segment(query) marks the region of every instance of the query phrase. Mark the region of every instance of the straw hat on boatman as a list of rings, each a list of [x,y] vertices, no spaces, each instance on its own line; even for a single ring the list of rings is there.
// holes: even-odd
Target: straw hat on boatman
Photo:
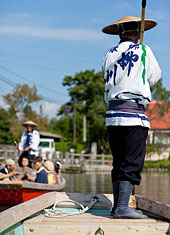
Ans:
[[[30,126],[34,128],[36,128],[38,125],[34,122],[30,120],[23,122],[22,126],[23,125],[25,127]]]
[[[28,156],[30,164],[28,165],[31,166],[31,161],[35,158],[33,157],[38,156],[38,148],[40,141],[40,136],[38,131],[34,129],[38,126],[38,125],[34,122],[30,120],[27,121],[23,122],[22,126],[26,127],[26,129],[23,133],[20,140],[19,145],[19,152],[20,156],[19,161],[19,165],[21,166],[22,159],[24,156]]]
[[[109,142],[113,157],[112,184],[114,199],[114,204],[111,213],[115,218],[126,218],[141,219],[146,217],[140,214],[136,211],[132,210],[128,207],[129,199],[131,193],[134,185],[139,185],[141,181],[141,172],[143,168],[146,149],[146,140],[150,126],[148,118],[144,113],[146,105],[151,101],[151,96],[150,87],[157,83],[161,76],[161,71],[157,61],[154,55],[149,47],[145,45],[139,45],[138,41],[140,37],[140,32],[141,20],[139,17],[127,16],[106,26],[102,30],[102,32],[112,35],[119,35],[120,40],[118,44],[113,46],[108,50],[103,59],[103,65],[102,67],[104,75],[105,91],[104,95],[106,104],[108,102],[108,109],[106,113],[106,124],[108,132]],[[144,30],[147,31],[153,28],[157,25],[157,22],[149,19],[145,19],[145,23]]]
[[[114,35],[118,35],[123,32],[126,33],[124,32],[136,31],[139,33],[140,31],[141,18],[133,16],[127,16],[123,18],[122,18],[115,22],[109,25],[105,26],[102,30],[103,33]],[[157,22],[153,20],[149,19],[145,19],[145,22],[144,31],[150,30],[151,29],[157,25]],[[129,24],[129,28],[126,30],[126,28]],[[124,27],[125,25],[125,29]],[[136,29],[135,27],[136,25]]]

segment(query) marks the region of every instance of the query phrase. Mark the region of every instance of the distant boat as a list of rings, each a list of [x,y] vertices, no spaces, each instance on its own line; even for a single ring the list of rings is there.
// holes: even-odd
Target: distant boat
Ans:
[[[66,181],[62,176],[62,182],[59,184],[45,184],[32,182],[24,181],[0,181],[0,206],[13,206],[18,204],[29,200],[48,192],[55,191],[59,192],[63,189],[64,189],[66,182]]]
[[[90,194],[80,193],[50,192],[18,205],[10,208],[0,213],[0,235],[15,234],[20,234],[24,235],[31,234],[39,234],[43,235],[50,234],[70,235],[85,234],[96,234],[116,235],[120,234],[133,235],[139,234],[143,235],[152,235],[169,234],[170,229],[168,221],[170,221],[170,205],[163,204],[136,196],[132,196],[130,206],[134,207],[138,206],[141,210],[144,205],[144,214],[147,214],[149,217],[145,219],[114,219],[110,214],[110,210],[112,206],[112,194],[99,194],[94,197]],[[70,216],[64,217],[64,213],[75,213]],[[97,198],[97,200],[93,206],[92,205],[93,198]],[[44,211],[45,208],[49,208],[48,209]],[[78,203],[74,204],[73,201]]]

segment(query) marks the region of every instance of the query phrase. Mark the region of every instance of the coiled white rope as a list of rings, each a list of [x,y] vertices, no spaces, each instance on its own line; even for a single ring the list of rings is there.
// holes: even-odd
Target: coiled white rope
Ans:
[[[96,203],[98,202],[98,198],[97,196],[93,196],[90,203],[89,203],[85,208],[82,204],[72,200],[66,200],[56,201],[52,208],[50,209],[44,209],[45,213],[45,216],[50,217],[60,218],[68,216],[76,215],[85,213],[88,210]],[[62,203],[65,202],[70,202],[75,204],[81,207],[80,211],[76,212],[70,212],[61,210],[57,208],[58,204]]]

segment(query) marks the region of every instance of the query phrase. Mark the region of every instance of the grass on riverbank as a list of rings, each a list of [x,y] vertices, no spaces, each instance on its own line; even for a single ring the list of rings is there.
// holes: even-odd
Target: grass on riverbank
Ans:
[[[144,166],[144,168],[165,168],[170,169],[170,160],[168,159],[164,160],[152,161],[145,161]]]

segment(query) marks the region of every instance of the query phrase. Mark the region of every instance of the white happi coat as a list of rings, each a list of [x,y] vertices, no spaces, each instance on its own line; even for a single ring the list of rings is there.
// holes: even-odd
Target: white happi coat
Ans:
[[[27,131],[24,131],[21,137],[21,139],[19,143],[19,150],[24,151],[25,148],[30,146],[31,148],[31,150],[27,153],[30,155],[36,155],[37,157],[38,153],[38,148],[40,141],[40,136],[38,131],[34,130],[33,129],[32,133],[28,133]]]
[[[148,46],[144,45],[135,44],[132,40],[128,39],[122,39],[118,45],[110,49],[106,54],[103,60],[103,68],[105,83],[105,102],[108,103],[114,100],[119,100],[131,102],[134,102],[145,107],[151,100],[151,95],[150,86],[154,85],[161,77],[161,71],[157,61],[151,50]],[[148,118],[144,114],[138,113],[117,111],[115,110],[108,110],[106,113],[106,126],[112,125],[115,126],[121,125],[124,126],[134,126],[138,125],[146,127],[150,127]]]

